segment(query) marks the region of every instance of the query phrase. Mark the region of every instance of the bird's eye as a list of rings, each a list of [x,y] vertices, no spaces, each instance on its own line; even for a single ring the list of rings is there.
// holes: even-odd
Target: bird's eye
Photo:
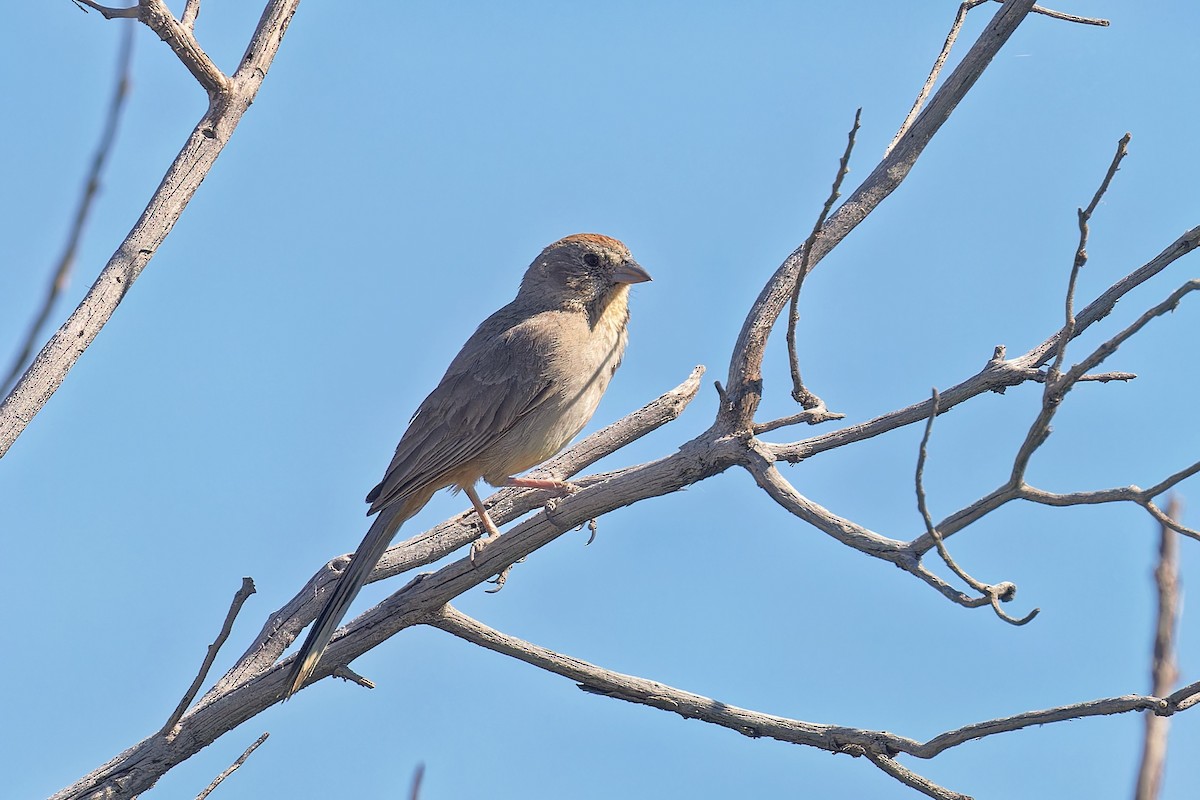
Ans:
[[[586,266],[594,268],[600,265],[600,258],[594,253],[589,252],[584,255],[583,260]]]

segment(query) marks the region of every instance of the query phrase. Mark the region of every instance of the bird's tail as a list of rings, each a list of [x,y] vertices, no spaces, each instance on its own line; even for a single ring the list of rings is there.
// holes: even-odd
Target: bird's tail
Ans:
[[[289,698],[311,678],[330,639],[372,571],[389,545],[396,531],[403,522],[418,512],[429,498],[430,492],[423,497],[412,497],[383,509],[376,517],[313,624],[293,663],[284,699]]]

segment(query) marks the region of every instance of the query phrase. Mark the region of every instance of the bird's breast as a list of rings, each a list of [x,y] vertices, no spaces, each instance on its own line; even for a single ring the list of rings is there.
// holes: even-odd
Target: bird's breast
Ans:
[[[542,378],[552,386],[546,400],[523,417],[503,439],[483,473],[484,479],[495,485],[513,474],[527,470],[557,453],[578,434],[591,418],[623,356],[627,340],[628,287],[620,286],[604,309],[593,318],[583,311],[556,312],[545,321],[543,333],[553,331],[546,343]]]

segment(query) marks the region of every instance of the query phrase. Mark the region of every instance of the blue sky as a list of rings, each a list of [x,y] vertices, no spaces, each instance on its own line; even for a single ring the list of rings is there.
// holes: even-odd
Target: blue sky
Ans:
[[[478,321],[512,297],[524,267],[550,240],[585,230],[622,238],[655,280],[634,288],[630,349],[588,432],[679,384],[696,363],[709,367],[704,388],[683,417],[596,466],[606,470],[666,455],[710,424],[739,325],[769,274],[806,236],[825,197],[856,108],[865,109],[847,190],[870,171],[908,110],[952,19],[957,4],[660,3],[603,4],[302,4],[257,100],[177,226],[102,334],[0,464],[7,588],[0,758],[13,797],[48,796],[158,728],[191,680],[244,574],[258,585],[213,673],[224,671],[262,624],[325,560],[354,548],[365,530],[363,494],[378,481],[406,421]],[[1017,582],[1016,615],[1040,606],[1041,617],[1022,629],[950,604],[911,576],[850,550],[783,513],[736,468],[679,493],[606,515],[593,545],[570,533],[517,566],[503,593],[468,592],[456,605],[496,628],[581,659],[753,709],[815,722],[884,729],[920,740],[992,716],[1147,690],[1156,527],[1135,507],[1006,508],[951,540],[957,559],[982,580]],[[928,149],[907,181],[805,283],[800,331],[806,379],[851,424],[911,403],[977,372],[999,343],[1020,354],[1056,330],[1077,233],[1074,210],[1089,201],[1123,132],[1133,132],[1130,155],[1096,215],[1079,298],[1087,301],[1198,223],[1195,5],[1074,1],[1060,10],[1113,19],[1106,30],[1030,16]],[[246,724],[168,775],[148,797],[194,796],[264,730],[272,736],[213,797],[404,796],[416,763],[427,766],[422,797],[917,797],[865,762],[759,739],[577,691],[570,682],[427,629],[408,630],[354,663],[377,690],[327,680]],[[108,99],[120,26],[61,1],[15,7],[0,31],[10,117],[0,154],[6,268],[0,270],[0,344],[16,346],[60,248]],[[1106,363],[1141,376],[1130,384],[1083,385],[1069,395],[1028,478],[1056,492],[1150,483],[1195,461],[1199,310],[1191,297]],[[961,746],[930,762],[904,761],[937,782],[978,797],[1129,796],[1143,722],[1133,715],[1031,729]],[[123,238],[205,106],[205,95],[161,41],[139,29],[131,98],[60,321]],[[914,427],[783,470],[806,497],[889,536],[909,540],[921,530],[911,484],[920,431]],[[939,420],[926,479],[936,519],[999,485],[1040,400],[1040,386],[979,398]],[[208,0],[197,34],[220,68],[233,70],[261,8]],[[1130,296],[1074,349],[1080,356],[1197,273],[1187,258]],[[1165,797],[1195,796],[1199,723],[1188,713],[1175,718]],[[768,351],[762,420],[793,412],[780,337]],[[462,510],[465,500],[442,493],[401,532],[408,536]],[[1195,679],[1200,656],[1185,606],[1180,658],[1183,680]],[[963,29],[960,56],[992,12],[980,8]],[[1195,573],[1197,543],[1182,542],[1185,585]],[[357,610],[403,583],[365,589]],[[781,442],[813,434],[807,427],[764,436]]]

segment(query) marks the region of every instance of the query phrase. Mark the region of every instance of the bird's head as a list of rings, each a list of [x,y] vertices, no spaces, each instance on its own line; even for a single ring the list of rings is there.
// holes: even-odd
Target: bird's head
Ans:
[[[605,305],[616,289],[622,289],[630,284],[650,281],[651,277],[633,258],[626,246],[618,240],[599,234],[582,233],[566,237],[547,246],[529,267],[522,281],[519,297],[551,307],[582,305],[590,309]]]

